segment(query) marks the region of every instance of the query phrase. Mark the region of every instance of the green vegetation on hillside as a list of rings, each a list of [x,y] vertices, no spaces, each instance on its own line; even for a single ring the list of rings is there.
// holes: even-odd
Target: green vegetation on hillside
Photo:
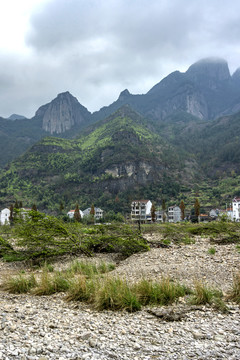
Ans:
[[[168,205],[179,204],[183,200],[186,205],[186,211],[191,211],[197,196],[201,205],[200,212],[206,212],[211,208],[225,207],[235,195],[240,195],[240,176],[239,172],[240,156],[237,149],[240,118],[239,114],[215,120],[210,123],[198,120],[185,113],[176,113],[163,122],[156,123],[143,118],[128,106],[125,106],[109,117],[84,130],[81,136],[74,140],[46,137],[9,165],[0,175],[0,206],[9,206],[17,199],[22,200],[25,206],[31,207],[34,202],[39,209],[55,215],[60,215],[59,207],[61,203],[66,210],[73,208],[78,201],[80,209],[88,208],[91,203],[104,209],[105,213],[111,211],[126,215],[130,210],[130,204],[133,199],[150,199],[160,206],[163,197]]]

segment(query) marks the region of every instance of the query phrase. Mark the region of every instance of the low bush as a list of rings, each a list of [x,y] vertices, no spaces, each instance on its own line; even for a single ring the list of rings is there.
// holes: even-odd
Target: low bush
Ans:
[[[5,256],[3,255],[10,254],[14,251],[12,246],[9,243],[9,242],[0,236],[0,257],[4,257]]]

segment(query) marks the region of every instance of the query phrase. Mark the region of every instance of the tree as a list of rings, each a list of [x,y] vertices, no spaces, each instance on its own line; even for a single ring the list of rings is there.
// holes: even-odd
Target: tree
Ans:
[[[200,213],[200,204],[198,198],[195,199],[194,210],[195,216],[199,217]]]
[[[91,205],[90,215],[93,216],[95,215],[95,211],[94,204]]]
[[[13,214],[13,212],[14,208],[12,204],[11,204],[9,208],[10,212],[9,218],[10,224],[12,224],[14,219]]]
[[[181,220],[184,220],[185,216],[185,205],[183,200],[182,199],[180,204],[181,214]]]
[[[81,216],[78,204],[77,203],[75,209],[74,213],[74,217],[75,221],[80,222],[81,220]]]
[[[155,222],[156,220],[156,208],[154,204],[152,204],[151,211],[151,218],[152,222]]]
[[[61,201],[59,206],[59,210],[61,214],[64,209],[64,205],[62,201]]]
[[[34,205],[33,203],[32,208],[31,210],[36,211],[37,211],[37,207],[35,203]]]
[[[162,199],[162,205],[163,217],[163,221],[165,224],[166,218],[165,212],[166,208],[166,204],[165,199]]]
[[[19,209],[19,205],[17,200],[16,199],[14,206],[15,209]]]
[[[90,216],[92,223],[94,223],[95,213],[94,203],[93,205],[92,203],[90,211]]]

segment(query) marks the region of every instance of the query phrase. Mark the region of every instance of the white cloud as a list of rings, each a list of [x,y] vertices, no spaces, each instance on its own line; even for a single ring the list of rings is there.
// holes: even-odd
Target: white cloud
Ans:
[[[21,0],[10,0],[10,8],[4,2],[5,20],[3,26],[8,29],[5,39],[0,42],[1,53],[0,58],[0,100],[1,104],[0,115],[8,116],[15,111],[31,117],[39,106],[53,99],[59,92],[69,90],[84,106],[93,111],[114,101],[122,90],[128,88],[131,93],[145,93],[165,76],[175,70],[185,71],[192,63],[204,57],[217,56],[225,58],[229,63],[232,72],[240,65],[240,53],[238,42],[240,31],[240,3],[236,0],[231,2],[231,6],[223,0],[197,0],[190,2],[186,0],[130,0]],[[3,6],[0,1],[0,14]],[[15,10],[10,13],[11,8]]]

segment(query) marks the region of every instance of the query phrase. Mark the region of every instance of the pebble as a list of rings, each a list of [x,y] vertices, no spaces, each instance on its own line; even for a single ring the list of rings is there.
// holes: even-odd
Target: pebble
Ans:
[[[84,304],[80,304],[77,311],[72,308],[72,304],[65,302],[62,294],[46,297],[38,297],[27,295],[17,295],[19,311],[24,312],[25,318],[18,322],[12,295],[0,292],[1,309],[0,320],[6,312],[6,318],[9,323],[15,324],[16,328],[14,334],[9,326],[0,331],[0,360],[51,360],[55,359],[68,360],[106,360],[110,359],[135,360],[147,360],[200,359],[204,360],[211,359],[223,359],[240,360],[240,315],[239,306],[231,304],[232,312],[220,315],[208,307],[204,307],[200,310],[190,311],[182,321],[167,322],[149,313],[146,308],[136,313],[102,311],[104,312],[86,311]],[[33,309],[36,313],[34,318],[31,314]],[[52,327],[53,320],[57,327]],[[96,329],[89,332],[89,328]],[[31,331],[37,329],[36,333]]]
[[[82,303],[66,303],[63,293],[50,296],[13,295],[0,291],[0,360],[107,360],[111,359],[120,360],[187,360],[191,359],[206,360],[240,360],[240,311],[239,306],[233,303],[229,305],[230,312],[222,314],[206,306],[187,312],[180,321],[168,321],[149,312],[147,308],[135,313],[103,311],[98,313]],[[217,256],[221,257],[222,261],[213,261],[207,251],[209,244],[200,239],[190,246],[153,249],[148,253],[134,255],[121,262],[114,272],[119,275],[124,275],[130,280],[135,280],[146,275],[153,278],[166,274],[175,279],[186,280],[186,284],[192,284],[195,277],[202,279],[205,275],[208,282],[225,291],[229,286],[232,274],[239,266],[240,257],[234,245],[221,246],[214,256],[218,260]],[[0,283],[1,273],[9,264],[0,263]]]

